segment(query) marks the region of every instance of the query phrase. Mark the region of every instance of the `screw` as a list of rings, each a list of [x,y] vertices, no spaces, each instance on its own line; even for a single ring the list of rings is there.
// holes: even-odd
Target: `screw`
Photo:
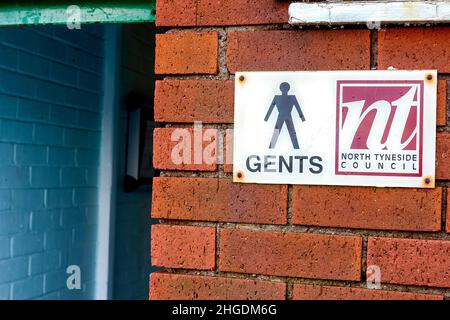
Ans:
[[[239,78],[239,81],[243,82],[245,79],[245,78],[242,74]]]
[[[237,176],[240,180],[243,176],[242,172],[238,172],[237,175]]]
[[[430,184],[431,180],[430,178],[425,178],[424,182],[426,183],[424,184]]]
[[[434,77],[430,74],[431,75],[427,75],[427,80],[432,80],[433,78]]]

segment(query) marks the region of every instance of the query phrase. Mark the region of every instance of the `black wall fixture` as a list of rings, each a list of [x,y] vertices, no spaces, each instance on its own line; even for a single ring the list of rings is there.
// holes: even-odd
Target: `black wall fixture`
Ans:
[[[135,190],[142,184],[151,183],[152,173],[152,138],[154,126],[154,117],[153,106],[147,102],[152,100],[139,93],[133,92],[127,95],[126,101],[127,117],[128,121],[127,125],[126,156],[126,173],[124,181],[124,192],[131,192]]]

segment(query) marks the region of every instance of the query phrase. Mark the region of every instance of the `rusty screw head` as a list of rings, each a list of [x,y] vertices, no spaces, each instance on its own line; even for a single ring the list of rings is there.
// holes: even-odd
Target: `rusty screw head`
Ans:
[[[424,182],[426,183],[424,184],[430,184],[431,183],[431,179],[429,178],[425,178]]]
[[[245,78],[242,74],[239,78],[239,81],[243,82],[245,79]]]
[[[242,172],[238,172],[237,175],[238,178],[241,179],[242,179],[243,175]]]
[[[428,75],[427,76],[427,80],[432,80],[433,78],[434,77],[430,74]]]

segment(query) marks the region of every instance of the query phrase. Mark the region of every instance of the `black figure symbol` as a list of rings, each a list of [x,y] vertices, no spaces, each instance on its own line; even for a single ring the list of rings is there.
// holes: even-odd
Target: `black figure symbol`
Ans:
[[[278,112],[278,116],[269,148],[274,149],[279,135],[285,122],[289,133],[294,149],[299,149],[299,146],[295,129],[292,118],[292,110],[294,105],[302,121],[304,122],[305,118],[302,112],[299,104],[295,95],[288,95],[290,88],[289,83],[285,82],[280,84],[280,89],[283,95],[276,95],[273,100],[268,111],[264,121],[268,121],[269,118],[275,106],[277,106]]]

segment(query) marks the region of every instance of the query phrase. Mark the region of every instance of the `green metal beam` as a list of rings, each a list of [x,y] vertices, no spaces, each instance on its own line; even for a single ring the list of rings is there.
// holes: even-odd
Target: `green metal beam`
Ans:
[[[89,1],[81,0],[61,0],[57,1],[49,0],[44,0],[40,1],[15,1],[11,3],[0,2],[0,26],[23,25],[60,24],[65,24],[73,19],[74,15],[79,13],[81,24],[90,23],[127,23],[154,22],[156,10],[156,0],[145,0],[141,1],[135,0],[114,0],[116,1],[94,0]],[[79,11],[68,11],[68,8],[74,5],[79,6]]]

